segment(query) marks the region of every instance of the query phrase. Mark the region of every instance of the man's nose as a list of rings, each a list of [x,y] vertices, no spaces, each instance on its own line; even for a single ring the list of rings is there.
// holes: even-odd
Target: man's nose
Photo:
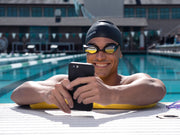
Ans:
[[[97,60],[101,61],[105,59],[106,59],[106,55],[103,51],[99,51],[96,55]]]

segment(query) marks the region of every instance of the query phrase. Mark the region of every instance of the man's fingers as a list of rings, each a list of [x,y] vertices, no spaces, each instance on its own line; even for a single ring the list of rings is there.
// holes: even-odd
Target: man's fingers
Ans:
[[[56,84],[56,86],[55,87],[58,92],[57,95],[59,93],[63,98],[63,99],[67,101],[66,105],[68,102],[69,107],[72,108],[73,108],[73,101],[71,96],[67,90],[64,89],[66,88],[64,88],[62,83],[60,84]]]
[[[71,112],[69,107],[66,103],[62,95],[56,90],[55,90],[51,93],[53,93],[54,99],[55,104],[63,111],[67,113],[70,113]]]
[[[91,104],[89,103],[97,102],[96,99],[98,98],[96,96],[92,96],[92,97],[85,98],[82,102],[84,103],[82,104]]]
[[[69,113],[72,111],[69,109],[73,107],[73,101],[71,96],[65,87],[65,86],[69,84],[69,81],[66,79],[60,82],[55,85],[55,89],[50,92],[48,96],[49,102],[54,104],[58,106],[61,110],[67,113]]]
[[[96,95],[91,91],[87,91],[83,93],[77,98],[78,103],[82,103],[80,102],[84,103],[85,99],[86,101],[87,99],[92,97]]]
[[[92,89],[92,85],[87,84],[87,85],[82,86],[77,89],[74,93],[74,94],[73,98],[76,99],[80,96],[78,95],[80,95],[85,92],[90,91]]]
[[[60,108],[62,111],[62,106],[58,103],[54,95],[53,96],[53,92],[52,95],[48,95],[49,101],[48,103],[57,105],[59,109]]]
[[[81,77],[83,78],[78,78],[71,82],[67,85],[67,89],[72,90],[73,88],[74,87],[80,84],[86,84],[90,82],[91,82],[92,78],[95,78],[93,77]]]
[[[67,79],[65,79],[61,82],[59,83],[61,83],[63,87],[67,89],[67,87],[70,83],[71,82]]]

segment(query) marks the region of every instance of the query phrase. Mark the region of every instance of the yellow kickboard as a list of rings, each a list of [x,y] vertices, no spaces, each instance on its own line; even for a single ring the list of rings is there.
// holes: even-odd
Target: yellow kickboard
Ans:
[[[115,104],[105,105],[105,106],[95,103],[93,103],[93,109],[126,109],[124,110],[133,109],[141,109],[154,107],[156,104],[156,103],[148,105],[140,106],[135,105],[123,104]],[[40,103],[34,104],[32,104],[29,106],[33,109],[56,109],[59,108],[55,105],[53,104],[48,104],[44,102]]]

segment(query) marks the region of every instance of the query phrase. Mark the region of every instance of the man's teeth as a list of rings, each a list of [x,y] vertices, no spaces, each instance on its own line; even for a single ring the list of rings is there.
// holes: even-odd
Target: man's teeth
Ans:
[[[96,66],[102,67],[107,66],[107,64],[96,64]]]

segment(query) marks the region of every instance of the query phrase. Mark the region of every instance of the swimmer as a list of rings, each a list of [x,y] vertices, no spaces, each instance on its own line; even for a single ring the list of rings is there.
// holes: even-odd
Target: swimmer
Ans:
[[[118,69],[119,59],[123,57],[121,51],[121,33],[119,29],[112,22],[105,20],[99,20],[93,24],[90,28],[87,33],[84,47],[87,54],[86,57],[88,63],[92,63],[95,68],[95,76],[89,77],[78,78],[74,81],[70,82],[67,75],[57,75],[53,76],[46,80],[42,81],[28,81],[24,83],[15,89],[12,94],[11,97],[12,100],[19,105],[26,105],[39,103],[44,102],[55,105],[59,108],[66,113],[71,113],[71,108],[73,108],[73,98],[77,100],[78,103],[85,103],[83,104],[96,103],[102,105],[121,104],[125,104],[141,106],[148,105],[156,103],[162,99],[166,95],[166,90],[165,86],[161,80],[154,78],[147,74],[143,73],[137,73],[132,75],[126,76],[118,74]],[[80,84],[87,84],[78,88],[72,98],[68,91],[72,90],[73,87]]]

